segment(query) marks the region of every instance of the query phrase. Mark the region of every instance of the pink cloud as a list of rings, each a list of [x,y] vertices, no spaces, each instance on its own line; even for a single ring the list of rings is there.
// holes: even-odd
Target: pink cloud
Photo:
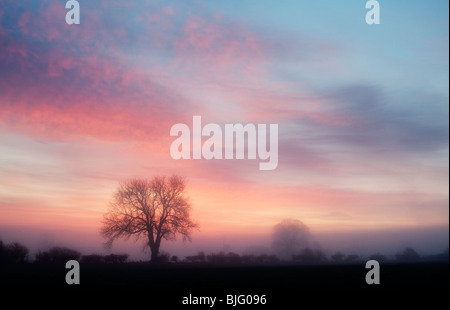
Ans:
[[[134,35],[129,28],[115,25],[106,29],[100,9],[91,8],[86,13],[82,27],[56,26],[54,16],[65,12],[61,5],[45,3],[41,7],[39,17],[30,22],[30,13],[26,12],[22,16],[19,23],[24,34],[29,34],[36,39],[60,43],[47,56],[48,76],[53,77],[60,77],[63,73],[76,67],[79,78],[88,77],[92,86],[102,92],[106,81],[122,80],[116,87],[134,85],[146,89],[149,82],[146,78],[131,78],[137,73],[143,76],[156,75],[160,72],[166,75],[171,87],[187,91],[184,86],[185,82],[196,85],[213,84],[219,85],[227,96],[233,96],[236,103],[245,108],[245,118],[250,120],[307,118],[319,124],[347,126],[354,120],[352,116],[340,114],[324,109],[309,108],[318,104],[319,99],[309,99],[305,102],[301,95],[289,96],[272,95],[284,91],[273,87],[261,89],[260,85],[266,85],[270,80],[268,69],[271,57],[280,57],[273,52],[280,49],[273,47],[280,43],[287,45],[268,35],[264,35],[246,26],[231,22],[224,22],[220,16],[207,14],[188,16],[181,10],[176,10],[172,7],[157,8],[140,19],[145,30]],[[165,50],[174,49],[174,54],[167,67],[153,64],[146,71],[135,66],[131,69],[123,70],[129,63],[129,57],[123,49],[123,40],[131,36],[136,39],[137,55],[148,58],[148,51],[159,53],[152,49],[155,45]],[[113,55],[119,58],[108,60],[103,57],[99,51],[106,48]],[[199,101],[213,104],[202,95],[194,94],[193,101],[199,96]],[[78,57],[74,55],[76,46],[85,53]],[[311,49],[326,49],[329,47],[312,44]],[[182,22],[181,27],[175,24],[172,18],[179,18]],[[240,81],[249,88],[234,86]],[[26,56],[27,50],[20,49],[20,54]],[[308,50],[311,43],[306,42],[304,50]],[[102,38],[100,47],[98,37]],[[43,32],[39,29],[50,29]],[[285,46],[284,50],[291,50]]]
[[[4,31],[2,27],[2,24],[3,12],[4,11],[0,10],[0,35],[4,35]]]
[[[162,135],[166,135],[172,123],[172,118],[180,114],[177,107],[189,104],[179,96],[169,90],[154,84],[143,70],[132,68],[125,69],[110,60],[92,55],[88,57],[73,56],[57,49],[46,55],[40,55],[41,63],[39,67],[32,62],[31,52],[23,46],[11,44],[2,58],[19,60],[22,70],[9,73],[9,79],[0,79],[0,84],[5,91],[0,96],[2,107],[0,118],[3,127],[34,135],[43,135],[60,139],[69,136],[86,135],[109,140],[148,140]],[[46,70],[42,70],[42,65],[47,65]]]
[[[267,59],[265,39],[257,33],[241,25],[230,23],[226,24],[218,17],[208,16],[207,18],[198,16],[192,16],[185,20],[179,36],[173,43],[177,62],[188,62],[191,66],[195,66],[195,69],[200,76],[221,78],[225,77],[234,78],[238,75],[243,75],[248,78],[257,73],[264,76]]]

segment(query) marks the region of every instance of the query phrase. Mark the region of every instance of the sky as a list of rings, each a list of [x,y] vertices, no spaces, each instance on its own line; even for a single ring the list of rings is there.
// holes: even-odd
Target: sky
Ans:
[[[413,246],[420,250],[440,251],[448,247],[449,208],[449,1],[380,1],[380,25],[365,24],[365,1],[274,1],[268,0],[184,1],[116,0],[80,1],[81,23],[73,26],[65,23],[65,1],[23,1],[3,0],[0,4],[0,238],[6,241],[19,241],[36,248],[52,245],[74,245],[86,251],[102,251],[102,239],[99,233],[102,218],[120,180],[177,174],[186,178],[188,194],[192,203],[192,216],[200,225],[191,245],[166,245],[171,252],[221,248],[268,244],[273,226],[285,218],[295,218],[305,223],[323,246],[333,250],[340,247],[355,251],[375,251]],[[200,115],[203,123],[278,124],[278,167],[269,171],[259,170],[259,160],[174,160],[170,154],[170,128],[179,122],[192,127],[193,115]],[[130,243],[126,249],[140,249],[138,245]]]

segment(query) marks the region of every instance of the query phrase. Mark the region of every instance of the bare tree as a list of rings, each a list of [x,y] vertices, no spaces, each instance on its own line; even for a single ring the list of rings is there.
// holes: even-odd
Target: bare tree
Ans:
[[[285,219],[280,222],[273,227],[273,241],[272,246],[277,255],[284,259],[292,259],[294,255],[300,254],[300,251],[311,245],[312,239],[311,235],[308,228],[304,223],[299,220],[295,219]]]
[[[159,251],[162,240],[175,240],[178,235],[182,237],[184,241],[191,241],[191,230],[198,228],[197,224],[191,220],[190,215],[191,206],[185,192],[185,180],[178,176],[167,177],[159,176],[150,180],[146,179],[133,179],[122,182],[113,197],[108,211],[104,216],[101,233],[107,240],[105,245],[110,248],[115,240],[121,238],[127,240],[131,237],[138,239],[144,238],[151,251],[151,262],[157,262]]]

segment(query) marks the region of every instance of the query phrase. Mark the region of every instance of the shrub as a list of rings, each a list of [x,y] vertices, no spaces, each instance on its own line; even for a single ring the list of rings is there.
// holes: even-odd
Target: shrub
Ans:
[[[38,263],[65,263],[70,260],[79,260],[81,255],[81,253],[75,250],[63,247],[54,247],[49,250],[44,252],[39,251],[36,256],[36,260],[34,260]]]

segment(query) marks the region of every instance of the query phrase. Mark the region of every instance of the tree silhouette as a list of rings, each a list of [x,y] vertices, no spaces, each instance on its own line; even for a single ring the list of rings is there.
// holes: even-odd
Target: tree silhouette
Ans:
[[[0,239],[0,264],[20,264],[24,263],[27,259],[29,250],[23,245],[19,243],[15,242],[11,243],[7,245],[4,245],[2,241]]]
[[[310,264],[314,264],[323,263],[327,261],[327,257],[326,256],[322,251],[318,250],[319,249],[314,250],[310,248],[306,248],[302,250],[301,250],[299,254],[297,255],[293,255],[293,260],[296,261],[303,263]]]
[[[162,240],[175,240],[177,235],[181,235],[184,241],[191,240],[191,232],[199,226],[191,220],[190,215],[191,206],[185,193],[185,180],[178,176],[167,177],[159,176],[150,180],[146,179],[133,179],[122,182],[113,197],[109,210],[104,216],[101,231],[102,236],[107,239],[106,246],[110,248],[115,240],[121,238],[127,240],[132,236],[138,239],[144,238],[151,251],[151,262],[157,262],[160,247]]]
[[[81,253],[75,250],[64,247],[53,247],[47,251],[41,252],[40,250],[36,255],[35,263],[52,264],[50,263],[64,264],[70,260],[77,260],[81,257]]]
[[[396,255],[396,259],[399,261],[406,262],[411,262],[420,260],[420,256],[414,249],[410,248],[405,248],[401,253],[397,253]]]
[[[348,263],[353,263],[357,262],[360,258],[359,255],[353,254],[348,255],[345,259],[345,262]]]
[[[375,253],[377,254],[373,254],[369,256],[369,260],[375,260],[379,262],[383,262],[387,260],[386,256],[382,255],[383,254]]]
[[[128,254],[110,254],[103,257],[105,263],[121,264],[125,263],[128,258]]]
[[[333,255],[332,254],[331,259],[334,261],[332,262],[338,263],[342,263],[345,257],[345,253],[344,255],[343,253],[339,251],[337,252]]]
[[[274,226],[273,231],[273,241],[272,246],[274,250],[281,258],[288,259],[292,259],[294,255],[298,254],[302,250],[306,248],[310,245],[311,241],[311,235],[308,228],[305,224],[298,220],[294,219],[286,219]]]

